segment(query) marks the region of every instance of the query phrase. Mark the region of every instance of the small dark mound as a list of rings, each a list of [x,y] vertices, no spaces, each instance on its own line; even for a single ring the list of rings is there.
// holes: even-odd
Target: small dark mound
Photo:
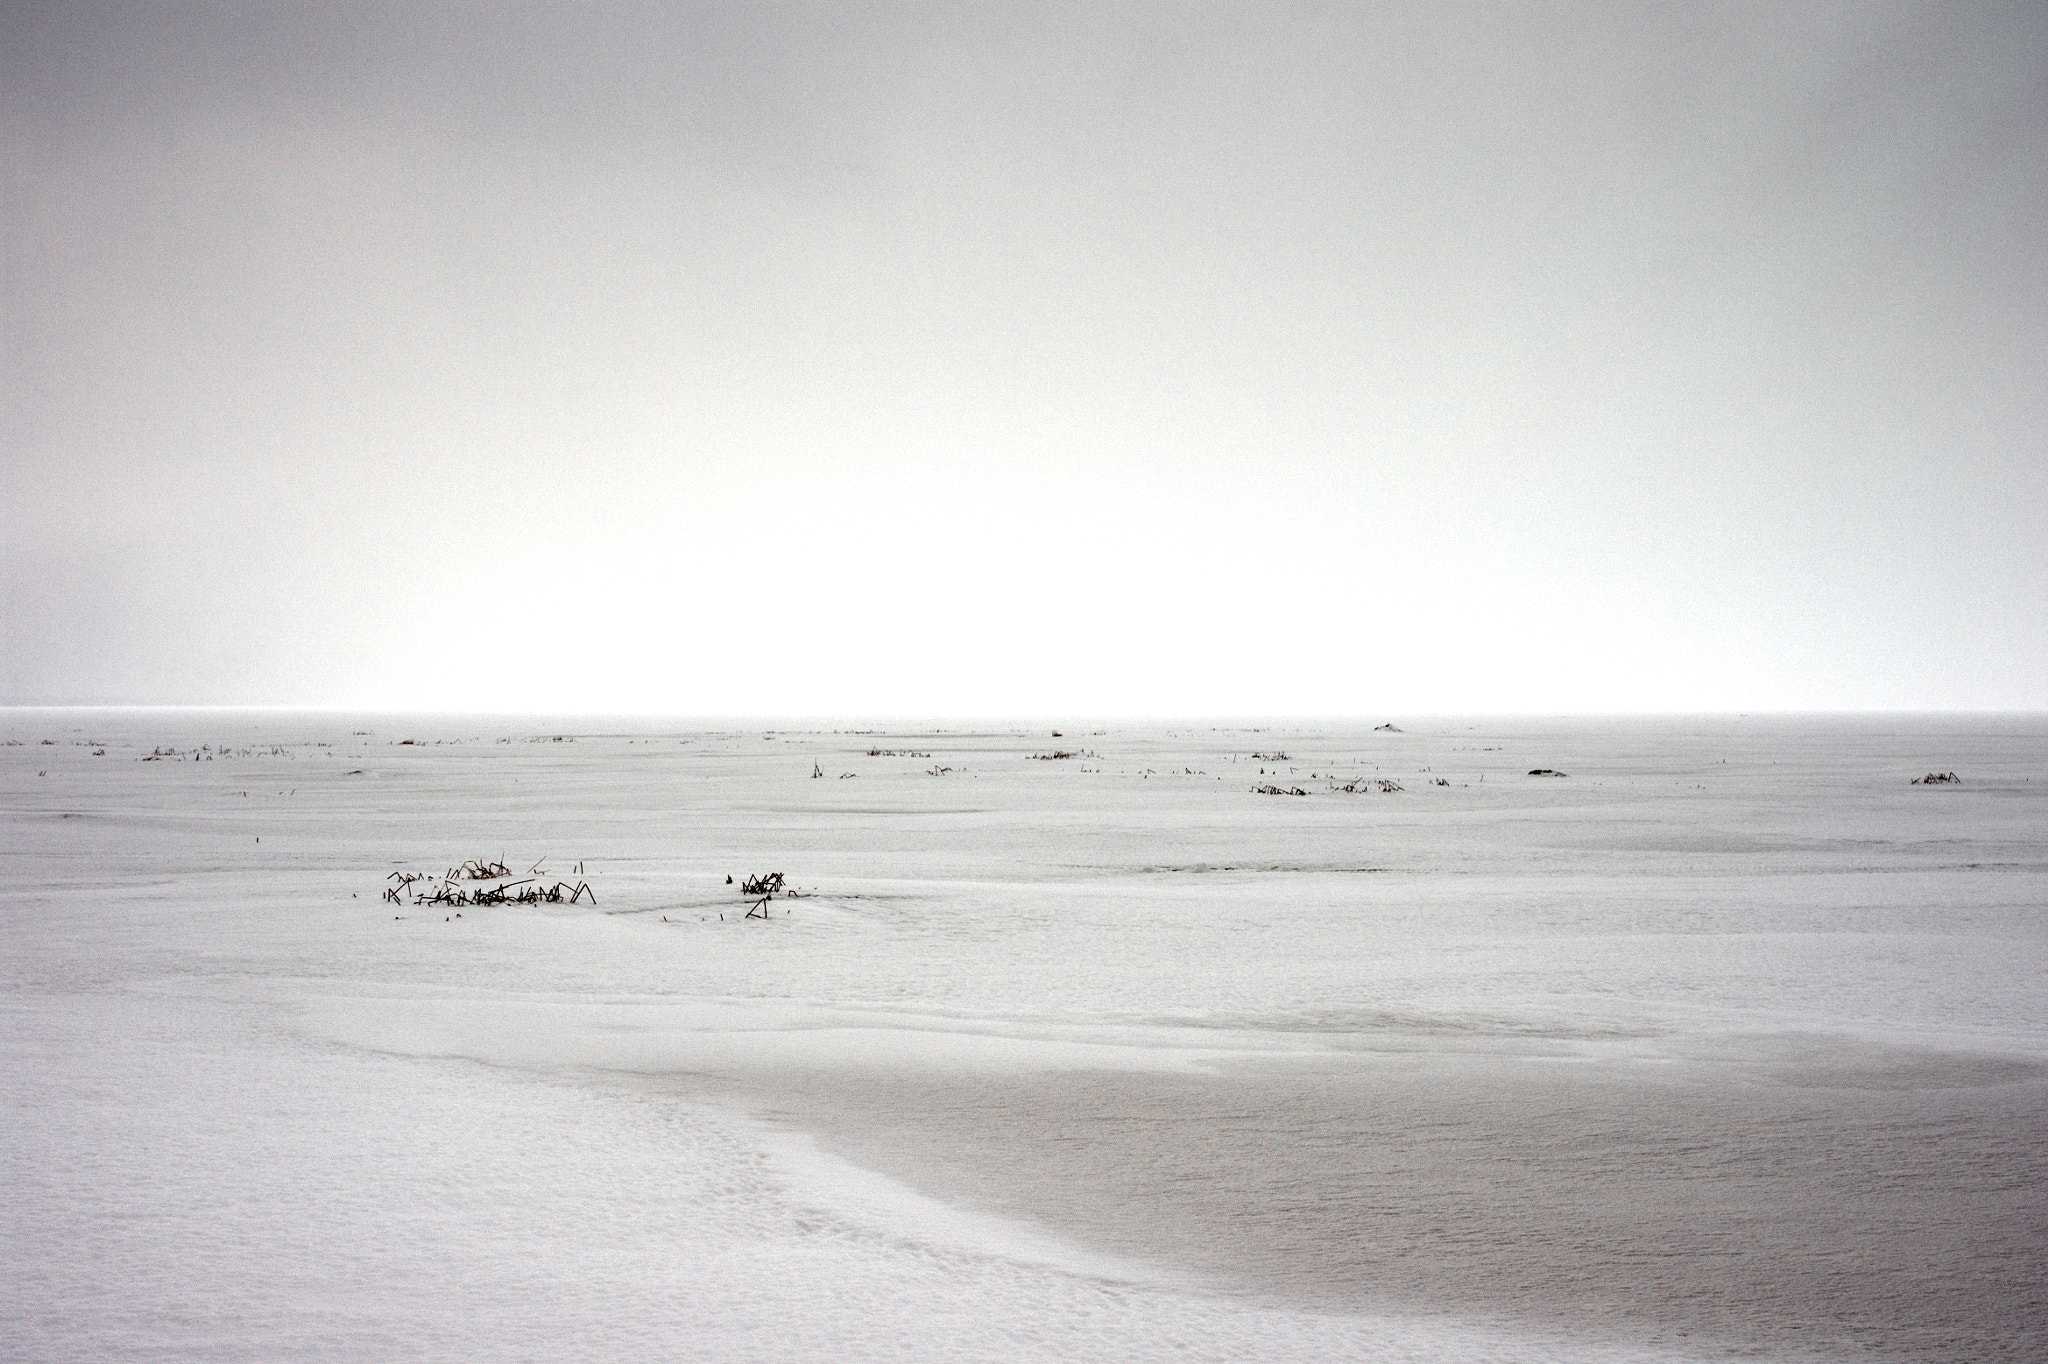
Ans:
[[[1565,777],[1569,774],[1554,769],[1544,768],[1538,768],[1529,770],[1528,775],[1534,776]]]

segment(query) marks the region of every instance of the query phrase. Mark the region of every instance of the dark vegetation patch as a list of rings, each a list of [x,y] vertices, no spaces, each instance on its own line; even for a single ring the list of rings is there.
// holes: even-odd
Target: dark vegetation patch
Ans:
[[[788,896],[796,893],[787,888],[785,873],[777,872],[751,874],[743,878],[740,884],[741,893],[748,897],[761,897],[749,907],[744,919],[766,919],[770,917],[768,908],[773,898],[779,894]]]
[[[390,872],[383,898],[386,903],[402,905],[460,907],[517,904],[574,904],[586,900],[594,906],[597,898],[587,882],[579,879],[574,885],[559,879],[548,885],[540,874],[545,857],[522,878],[516,880],[502,860],[473,859],[438,876],[423,872]],[[494,880],[500,884],[486,886],[463,883]],[[576,872],[581,873],[582,862],[576,863]]]
[[[1960,778],[1954,771],[1944,773],[1931,772],[1920,778],[1913,779],[1909,784],[1922,785],[1953,784],[1960,784]]]

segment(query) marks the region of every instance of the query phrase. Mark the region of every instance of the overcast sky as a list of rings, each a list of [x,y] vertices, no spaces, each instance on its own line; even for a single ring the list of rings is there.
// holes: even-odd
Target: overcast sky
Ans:
[[[2048,5],[2015,3],[1161,4],[180,4],[7,6],[3,701],[233,703],[806,714],[1134,714],[2048,707]]]

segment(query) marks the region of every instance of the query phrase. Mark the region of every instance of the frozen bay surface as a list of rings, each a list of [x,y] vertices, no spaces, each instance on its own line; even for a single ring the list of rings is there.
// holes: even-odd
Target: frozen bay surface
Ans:
[[[0,710],[0,816],[6,827],[5,1282],[0,1352],[23,1359],[1235,1360],[2032,1359],[2047,1357],[2048,721],[2040,717],[1419,718],[1372,724],[717,728],[682,721],[227,712]],[[573,903],[453,907],[385,902],[392,873],[444,873],[471,858],[596,892]],[[754,919],[727,878],[772,870],[797,890]]]

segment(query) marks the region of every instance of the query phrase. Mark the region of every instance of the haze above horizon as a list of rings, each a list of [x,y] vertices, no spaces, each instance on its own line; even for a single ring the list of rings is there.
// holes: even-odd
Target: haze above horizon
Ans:
[[[686,715],[1342,715],[2048,709],[2048,11],[2037,5],[1061,5],[149,5],[53,3],[5,15],[8,270],[0,424],[0,703],[182,704]]]

